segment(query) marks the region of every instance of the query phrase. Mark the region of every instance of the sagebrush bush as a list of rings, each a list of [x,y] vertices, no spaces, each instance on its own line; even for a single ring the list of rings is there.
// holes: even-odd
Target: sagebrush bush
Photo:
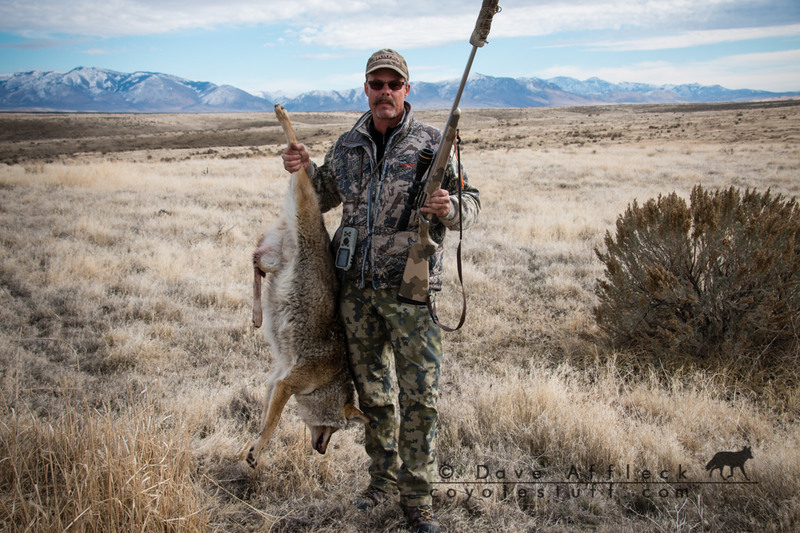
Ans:
[[[692,191],[689,204],[675,193],[649,200],[641,207],[635,200],[617,220],[615,236],[607,232],[605,238],[606,251],[594,250],[605,266],[605,279],[599,280],[596,291],[600,300],[594,313],[599,326],[616,346],[643,349],[659,357],[670,355],[720,359],[742,369],[766,368],[798,359],[798,329],[800,325],[800,214],[796,200],[750,190],[743,192],[735,188],[710,192],[697,185]]]

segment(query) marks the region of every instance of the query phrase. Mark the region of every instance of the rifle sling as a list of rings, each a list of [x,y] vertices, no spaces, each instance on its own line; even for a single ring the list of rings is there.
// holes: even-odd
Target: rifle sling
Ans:
[[[460,143],[461,141],[458,129],[456,132],[456,140],[455,144],[456,148],[457,165],[458,199],[459,221],[459,243],[457,249],[457,270],[459,283],[461,287],[462,305],[462,309],[460,319],[455,327],[449,327],[440,322],[437,314],[436,307],[435,298],[431,298],[431,293],[429,292],[426,302],[430,314],[435,324],[445,331],[450,332],[456,331],[462,327],[465,321],[466,315],[466,297],[463,283],[461,254],[463,235],[462,202],[462,194],[463,180],[461,167],[460,150]]]

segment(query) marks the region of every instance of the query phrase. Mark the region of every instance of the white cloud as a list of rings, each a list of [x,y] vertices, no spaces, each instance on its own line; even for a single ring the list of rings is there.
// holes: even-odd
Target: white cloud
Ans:
[[[91,39],[83,38],[79,38],[75,39],[62,40],[56,39],[36,39],[13,43],[6,43],[0,44],[0,50],[4,49],[17,50],[38,50],[64,48],[78,44],[91,41]]]
[[[325,0],[285,1],[265,0],[258,2],[250,0],[229,0],[222,2],[215,0],[77,0],[66,2],[62,0],[4,0],[0,5],[0,31],[6,31],[27,35],[76,34],[103,37],[138,35],[148,35],[195,28],[209,28],[222,25],[257,24],[279,24],[286,20],[310,18],[332,19],[354,11],[364,10],[367,6],[362,1],[344,0],[331,1]]]
[[[657,46],[674,46],[682,40],[730,40],[723,35],[729,31],[749,40],[765,34],[770,29],[730,30],[720,28],[751,26],[775,26],[775,21],[796,22],[800,17],[800,9],[790,8],[782,14],[775,14],[787,0],[616,0],[574,0],[570,2],[555,0],[532,2],[524,0],[500,0],[501,12],[493,19],[491,38],[535,37],[570,32],[610,31],[636,29],[654,32],[672,28],[701,28],[669,38]],[[368,10],[349,9],[346,17],[334,18],[314,17],[302,27],[301,41],[307,45],[340,47],[357,50],[371,49],[386,43],[401,43],[404,49],[428,47],[467,40],[474,27],[479,10],[479,2],[475,0],[468,2],[408,0],[400,12],[396,2],[377,3]],[[647,46],[647,40],[625,43],[603,43],[604,46]],[[785,26],[787,34],[797,34],[796,26]],[[755,7],[762,8],[758,15],[752,15]],[[762,18],[773,22],[759,22]]]
[[[612,51],[635,51],[686,48],[697,46],[756,39],[782,37],[800,37],[800,24],[770,27],[740,28],[717,30],[691,31],[675,35],[659,36],[645,39],[611,42],[603,42],[593,43],[592,47]]]
[[[434,46],[468,39],[474,27],[479,11],[479,2],[470,2],[470,6],[451,2],[423,2],[416,0],[409,3],[400,16],[392,8],[385,10],[378,4],[368,11],[350,13],[346,18],[306,26],[303,32],[303,43],[321,46],[339,46],[352,49],[370,49],[383,43],[402,42],[404,49]],[[648,26],[676,18],[681,19],[697,15],[696,2],[687,0],[668,0],[655,2],[647,0],[588,0],[566,3],[562,1],[537,2],[533,5],[528,1],[500,0],[501,12],[493,18],[491,38],[504,38],[549,35],[562,32],[616,29],[626,26]],[[738,0],[715,0],[710,4],[731,3]]]
[[[124,35],[148,35],[195,28],[210,28],[223,25],[263,24],[289,26],[306,43],[319,46],[333,46],[360,50],[374,48],[378,43],[403,42],[405,48],[424,47],[461,40],[470,35],[480,8],[480,1],[384,0],[378,3],[359,0],[192,0],[62,0],[3,0],[0,4],[0,30],[31,36],[66,34],[105,37]],[[503,11],[495,17],[492,32],[493,38],[548,35],[565,31],[609,30],[632,27],[683,26],[689,21],[695,27],[716,23],[720,13],[727,15],[745,7],[764,6],[763,13],[770,13],[769,6],[795,0],[604,0],[548,0],[533,2],[526,0],[499,0]],[[758,25],[758,21],[750,20],[749,24]]]
[[[306,27],[301,34],[301,41],[309,45],[329,47],[339,47],[356,50],[373,49],[380,46],[393,46],[408,49],[440,45],[459,40],[468,41],[475,22],[473,17],[460,16],[456,17],[437,17],[429,16],[409,19],[404,24],[376,24],[369,19],[355,18],[315,27]]]
[[[107,55],[117,53],[115,52],[110,50],[97,48],[92,48],[94,49],[88,49],[83,52],[84,53],[88,55]]]

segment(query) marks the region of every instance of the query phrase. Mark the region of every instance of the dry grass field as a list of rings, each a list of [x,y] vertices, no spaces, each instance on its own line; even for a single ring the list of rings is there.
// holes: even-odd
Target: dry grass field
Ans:
[[[360,515],[348,502],[368,482],[360,428],[337,432],[325,457],[310,450],[307,433],[291,403],[255,471],[236,457],[257,432],[270,356],[266,341],[250,324],[251,252],[259,233],[278,212],[289,178],[280,165],[281,131],[272,115],[26,115],[0,114],[0,531],[71,531],[378,532],[405,531],[399,508],[391,504]],[[468,315],[464,329],[445,338],[435,506],[446,532],[601,531],[797,531],[800,526],[800,398],[796,385],[751,384],[724,371],[640,360],[632,354],[610,351],[597,342],[592,312],[596,280],[604,274],[594,252],[627,204],[675,191],[686,196],[694,185],[767,189],[792,197],[800,194],[800,101],[731,105],[632,106],[464,111],[461,127],[464,164],[483,201],[481,222],[465,233],[464,254]],[[297,133],[319,162],[330,143],[355,121],[352,113],[292,114]],[[737,450],[751,445],[753,457],[728,480],[704,469],[715,452]],[[439,300],[444,322],[454,322],[460,302],[453,274],[454,246],[450,241],[450,278]],[[447,112],[421,112],[422,119],[441,127]]]

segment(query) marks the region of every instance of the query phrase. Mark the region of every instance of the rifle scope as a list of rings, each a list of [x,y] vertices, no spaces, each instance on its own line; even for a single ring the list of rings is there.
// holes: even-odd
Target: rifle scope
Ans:
[[[404,207],[403,211],[398,222],[398,228],[401,232],[407,230],[411,214],[416,206],[418,196],[423,184],[422,179],[433,161],[434,153],[430,148],[425,148],[419,151],[416,167],[415,178],[409,188],[409,195]]]

